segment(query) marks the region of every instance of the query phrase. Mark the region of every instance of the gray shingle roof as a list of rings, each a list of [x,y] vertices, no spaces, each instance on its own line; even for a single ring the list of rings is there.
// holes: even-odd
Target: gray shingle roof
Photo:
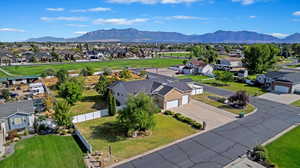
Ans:
[[[266,75],[266,76],[274,79],[275,80],[280,80],[293,82],[295,84],[299,84],[300,82],[300,73],[298,72],[279,72],[273,71],[275,72],[268,72]]]
[[[5,118],[9,116],[18,112],[20,113],[24,113],[29,114],[34,113],[33,101],[31,100],[27,100],[29,101],[16,102],[4,104],[0,104],[0,118]]]

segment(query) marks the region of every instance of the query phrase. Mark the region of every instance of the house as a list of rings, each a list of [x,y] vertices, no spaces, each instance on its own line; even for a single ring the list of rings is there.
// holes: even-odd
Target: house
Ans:
[[[45,93],[45,89],[43,84],[41,83],[31,83],[30,85],[29,83],[29,88],[31,93],[34,95],[43,94]]]
[[[33,101],[31,100],[26,100],[28,101],[14,102],[15,103],[0,104],[0,122],[4,122],[5,124],[5,128],[7,131],[18,130],[28,128],[32,128],[34,123],[34,110]]]
[[[116,82],[110,86],[113,94],[121,105],[126,103],[128,99],[128,96],[132,95],[136,95],[140,93],[144,93],[150,95],[161,109],[169,109],[182,106],[190,103],[190,97],[192,90],[186,83],[179,81],[170,81],[167,83],[162,83],[161,81],[153,79],[148,79],[135,81],[131,81],[127,82],[121,81]]]
[[[213,76],[213,73],[214,69],[212,65],[204,63],[205,62],[198,60],[194,59],[191,61],[189,61],[183,69],[182,72],[185,74],[201,74],[207,76]]]
[[[268,90],[273,91],[279,93],[300,93],[300,72],[286,72],[272,71],[274,72],[269,72],[263,75],[261,75],[257,76],[257,82],[264,85]]]
[[[232,68],[236,68],[243,67],[242,61],[241,58],[231,57],[227,57],[229,58],[223,58],[225,59],[218,60],[217,64],[221,66],[226,66]]]

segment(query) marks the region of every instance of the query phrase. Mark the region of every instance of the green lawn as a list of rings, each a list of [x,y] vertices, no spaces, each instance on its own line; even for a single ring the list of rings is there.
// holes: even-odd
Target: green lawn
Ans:
[[[191,53],[189,52],[166,52],[164,53],[159,53],[163,56],[167,56],[180,57],[190,57],[191,55]]]
[[[101,70],[104,68],[108,67],[114,69],[121,69],[127,67],[133,68],[148,67],[155,67],[159,68],[164,67],[168,67],[174,65],[183,63],[182,62],[182,60],[174,59],[140,59],[136,60],[117,60],[102,62],[77,63],[67,64],[42,65],[30,66],[17,66],[3,67],[5,70],[13,74],[18,76],[39,75],[45,70],[50,68],[56,70],[63,69],[61,68],[68,70],[79,70],[87,66],[91,67],[97,70]]]
[[[297,101],[292,103],[291,105],[298,107],[300,107],[300,100]]]
[[[104,101],[94,89],[90,89],[92,90],[84,90],[83,94],[83,98],[73,106],[72,105],[71,111],[71,115],[73,116],[77,115],[82,114],[93,112],[104,109],[106,109],[107,104],[105,99]]]
[[[269,159],[274,163],[280,168],[299,168],[300,162],[300,146],[299,142],[300,132],[300,125],[292,130],[270,144],[269,143],[266,147]]]
[[[83,92],[83,95],[81,100],[77,102],[73,107],[72,105],[70,112],[71,112],[71,116],[74,116],[82,114],[94,112],[100,110],[105,109],[107,108],[107,104],[105,99],[104,101],[94,89],[88,90],[85,89]],[[64,99],[58,96],[58,91],[56,90],[51,90],[52,94],[56,97],[57,100],[62,100]]]
[[[221,88],[226,89],[233,91],[237,91],[242,90],[246,91],[249,95],[254,96],[262,95],[262,94],[266,93],[266,91],[260,88],[248,85],[244,83],[232,82],[227,82],[226,85],[227,86],[223,85],[220,86],[219,84],[224,84],[224,82],[213,79],[208,79],[208,77],[199,75],[186,75],[182,76],[177,77],[183,79],[186,78],[191,78],[193,81],[209,85]]]
[[[50,135],[48,136],[38,136],[18,142],[16,146],[16,152],[11,156],[4,160],[0,162],[0,167],[3,168],[85,168],[83,161],[83,154],[81,150],[73,138],[74,137],[66,137]]]
[[[77,124],[77,126],[83,135],[86,137],[90,144],[92,144],[94,150],[96,150],[107,153],[109,144],[112,148],[112,152],[114,159],[121,160],[132,157],[158,147],[164,145],[168,144],[174,141],[198,132],[190,126],[177,120],[172,117],[167,116],[159,114],[155,115],[156,123],[156,127],[154,128],[151,136],[135,138],[128,138],[124,136],[119,127],[115,126],[115,117],[110,117],[98,119]]]
[[[250,104],[244,109],[237,109],[230,106],[226,104],[222,103],[222,101],[217,101],[224,99],[223,97],[209,93],[205,92],[204,94],[193,96],[194,99],[210,105],[224,110],[235,114],[241,114],[239,113],[244,112],[246,114],[253,112],[255,109],[255,107],[254,106]]]

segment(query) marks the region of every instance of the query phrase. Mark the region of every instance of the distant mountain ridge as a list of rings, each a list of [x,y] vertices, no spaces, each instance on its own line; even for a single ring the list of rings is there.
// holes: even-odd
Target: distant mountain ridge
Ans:
[[[220,30],[213,33],[208,33],[200,35],[187,35],[175,32],[146,31],[142,31],[132,28],[127,29],[118,29],[100,30],[89,32],[81,36],[73,38],[64,38],[48,37],[34,38],[26,40],[32,42],[150,42],[155,42],[186,43],[300,43],[300,33],[296,33],[285,38],[281,39],[275,37],[271,35],[254,32],[248,31],[224,31]]]

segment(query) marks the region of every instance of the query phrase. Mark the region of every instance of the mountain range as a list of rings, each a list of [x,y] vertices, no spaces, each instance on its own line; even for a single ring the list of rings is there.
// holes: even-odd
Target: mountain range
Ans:
[[[187,35],[175,32],[144,31],[137,30],[137,29],[130,28],[128,29],[120,29],[100,30],[89,32],[78,37],[72,38],[64,38],[48,37],[34,38],[26,40],[32,42],[146,42],[151,43],[155,42],[166,43],[300,43],[300,33],[296,33],[289,36],[283,39],[277,38],[271,35],[248,31],[224,31],[220,30],[213,33],[208,33],[200,35]]]

